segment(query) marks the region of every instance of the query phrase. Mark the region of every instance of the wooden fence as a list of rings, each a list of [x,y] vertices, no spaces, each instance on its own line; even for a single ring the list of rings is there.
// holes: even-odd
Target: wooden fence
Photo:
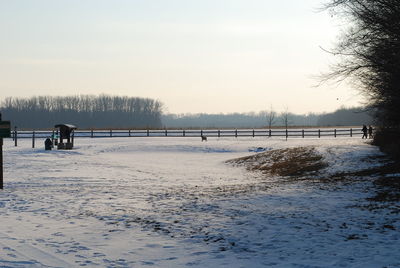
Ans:
[[[323,138],[330,137],[334,138],[341,137],[361,137],[362,133],[361,128],[331,128],[315,129],[311,128],[309,129],[237,129],[229,130],[225,129],[221,130],[212,129],[200,130],[169,130],[167,129],[161,130],[81,130],[75,131],[74,138],[94,138],[127,137],[199,137],[203,136],[210,137],[264,137],[304,138]],[[19,131],[15,128],[12,132],[12,138],[17,146],[18,139],[32,139],[32,147],[35,147],[35,139],[44,139],[53,135],[52,131]]]

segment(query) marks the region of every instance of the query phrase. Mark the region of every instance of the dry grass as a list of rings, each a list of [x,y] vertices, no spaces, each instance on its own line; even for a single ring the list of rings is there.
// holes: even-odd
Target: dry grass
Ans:
[[[248,170],[257,171],[261,171],[266,174],[288,177],[301,177],[314,174],[326,166],[322,156],[317,153],[314,147],[298,147],[294,148],[289,148],[273,150],[266,152],[246,157],[230,160],[227,162],[237,165],[244,165]]]
[[[341,172],[324,176],[320,171],[328,165],[323,159],[322,155],[318,154],[314,147],[297,147],[291,148],[279,149],[227,161],[234,165],[246,167],[249,171],[260,171],[265,174],[279,176],[286,179],[279,180],[280,183],[284,182],[307,181],[315,183],[319,183],[320,187],[331,187],[350,184],[360,181],[365,181],[369,178],[373,183],[370,189],[371,195],[368,199],[371,203],[371,208],[382,207],[392,204],[396,204],[400,214],[400,206],[397,205],[400,200],[400,177],[395,174],[400,174],[400,164],[388,161],[387,157],[379,160],[387,163],[383,166],[350,172]]]

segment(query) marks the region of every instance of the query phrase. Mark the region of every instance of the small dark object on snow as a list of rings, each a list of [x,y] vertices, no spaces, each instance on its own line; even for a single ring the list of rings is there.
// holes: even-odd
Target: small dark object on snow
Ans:
[[[51,139],[49,138],[47,138],[44,143],[45,145],[45,150],[51,150],[53,145]]]
[[[203,141],[207,141],[207,137],[202,135],[201,138],[202,143]]]
[[[268,148],[260,147],[256,147],[258,148],[252,147],[254,148],[249,148],[248,151],[251,152],[263,152],[267,150],[268,150]]]

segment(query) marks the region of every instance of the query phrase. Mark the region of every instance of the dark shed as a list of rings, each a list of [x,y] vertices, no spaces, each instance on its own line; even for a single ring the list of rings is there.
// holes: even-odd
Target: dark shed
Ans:
[[[59,149],[71,149],[73,148],[74,138],[74,130],[78,128],[77,127],[73,125],[69,124],[58,124],[53,127],[58,128],[57,132],[59,132],[59,141],[57,147]],[[63,141],[65,138],[67,141],[65,144]]]

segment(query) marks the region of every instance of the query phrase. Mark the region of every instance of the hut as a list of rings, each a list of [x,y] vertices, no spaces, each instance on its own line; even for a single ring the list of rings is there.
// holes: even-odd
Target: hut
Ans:
[[[73,148],[74,142],[74,130],[78,128],[77,127],[73,125],[69,124],[58,124],[54,126],[57,130],[57,134],[58,132],[60,134],[55,136],[53,131],[53,139],[55,139],[55,143],[53,144],[57,144],[57,149],[66,149],[68,150]],[[66,139],[66,142],[64,142],[64,139]]]

